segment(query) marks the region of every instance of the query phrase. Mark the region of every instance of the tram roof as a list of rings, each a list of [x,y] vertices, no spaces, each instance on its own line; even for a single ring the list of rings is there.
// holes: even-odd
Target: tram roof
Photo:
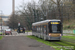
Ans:
[[[61,21],[57,19],[52,19],[50,20],[46,20],[33,23],[32,25],[42,24],[43,23],[47,23],[51,21]]]

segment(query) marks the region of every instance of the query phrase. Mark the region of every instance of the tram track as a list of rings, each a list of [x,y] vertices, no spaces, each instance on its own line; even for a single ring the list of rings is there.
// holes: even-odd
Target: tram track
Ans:
[[[63,45],[53,42],[51,42],[57,45],[58,46],[63,46]]]
[[[59,41],[53,42],[51,42],[57,45],[58,46],[66,46],[64,47],[69,46],[70,48],[70,46],[74,47],[72,50],[75,50],[75,44],[74,42],[73,44],[70,40],[70,42],[65,40],[60,40],[62,41],[57,42]]]
[[[60,41],[66,44],[68,44],[72,46],[75,46],[75,44],[74,44],[70,42]]]
[[[64,45],[69,46],[67,45],[71,46],[75,46],[75,43],[71,41],[63,40],[60,41],[52,42],[53,43],[60,46],[66,46]]]
[[[64,50],[65,48],[66,47],[68,48],[71,47],[71,46],[74,47],[74,48],[70,48],[72,49],[70,50],[75,50],[75,48],[75,46],[74,44],[68,43],[64,41],[59,41],[61,42],[52,42],[52,43],[57,45],[55,46],[60,46],[57,48],[61,48],[61,45]],[[69,46],[69,47],[68,47],[67,46]]]
[[[71,46],[69,44],[61,42],[52,42],[60,46]]]
[[[62,38],[61,41],[52,41],[52,43],[53,43],[60,46],[66,46],[64,45],[71,46],[75,46],[75,40],[73,39],[66,38]]]
[[[66,38],[62,38],[62,41],[70,42],[74,44],[75,44],[75,40],[73,39]]]
[[[56,44],[58,46],[70,46],[74,47],[72,50],[75,50],[75,41],[74,39],[64,38],[63,37],[61,41],[52,41],[52,43]]]
[[[56,46],[64,46],[62,45],[61,45],[55,42],[59,42],[57,41],[48,41],[54,44],[56,44]]]
[[[68,44],[61,41],[48,41],[50,42],[57,45],[58,46],[66,46],[63,44],[67,44],[68,46]]]
[[[61,48],[63,49],[66,50],[66,47],[68,50],[72,46],[74,47],[72,44],[70,44],[60,41],[59,42],[58,41],[57,42],[51,42],[51,43],[55,44],[54,47],[61,49]],[[71,48],[71,50],[75,50],[75,48]],[[58,43],[57,43],[58,42]],[[65,45],[64,45],[65,44]]]

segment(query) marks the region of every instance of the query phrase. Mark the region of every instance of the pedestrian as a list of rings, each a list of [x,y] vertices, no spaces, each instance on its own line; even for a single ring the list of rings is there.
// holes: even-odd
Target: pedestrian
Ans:
[[[23,28],[23,33],[25,33],[25,28]]]

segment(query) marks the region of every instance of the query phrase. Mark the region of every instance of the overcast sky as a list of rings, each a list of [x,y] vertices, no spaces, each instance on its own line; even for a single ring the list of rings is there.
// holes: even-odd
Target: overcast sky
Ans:
[[[12,12],[12,0],[0,0],[0,10],[2,10],[4,15],[10,15]],[[16,7],[20,5],[21,4],[23,0],[15,0],[15,10],[16,8]],[[33,1],[31,0],[24,0],[25,3]],[[37,2],[38,0],[35,1]],[[1,11],[0,13],[1,15]]]

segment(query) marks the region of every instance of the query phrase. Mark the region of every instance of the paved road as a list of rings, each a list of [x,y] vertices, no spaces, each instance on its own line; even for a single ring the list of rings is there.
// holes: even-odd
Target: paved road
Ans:
[[[36,40],[28,38],[29,37],[23,36],[3,36],[5,37],[1,40],[0,41],[0,50],[55,50],[53,48],[42,43],[36,41]]]

